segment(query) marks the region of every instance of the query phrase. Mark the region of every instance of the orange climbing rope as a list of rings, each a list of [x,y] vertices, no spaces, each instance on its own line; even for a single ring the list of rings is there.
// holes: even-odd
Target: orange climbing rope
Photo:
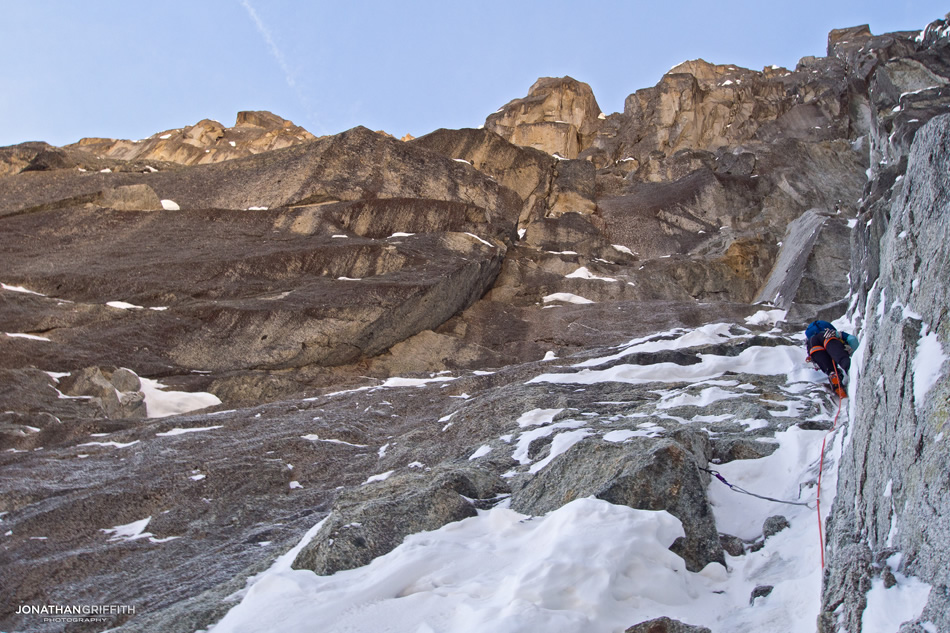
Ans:
[[[823,439],[822,444],[817,485],[816,508],[818,523],[821,558],[821,567],[824,568],[824,547],[820,505],[821,480],[823,469],[823,462],[825,451],[826,440],[836,429],[841,410],[842,400],[839,396],[838,404],[838,408],[836,412],[831,430],[827,433]]]

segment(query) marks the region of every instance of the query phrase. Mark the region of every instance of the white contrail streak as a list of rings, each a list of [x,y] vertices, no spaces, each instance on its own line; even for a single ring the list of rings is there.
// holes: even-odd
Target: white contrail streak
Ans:
[[[264,39],[269,48],[272,55],[275,59],[283,72],[287,85],[293,89],[297,88],[293,74],[290,69],[283,54],[274,41],[270,32],[264,24],[253,7],[248,0],[240,0],[240,4],[244,7],[251,18],[254,22],[258,31]]]

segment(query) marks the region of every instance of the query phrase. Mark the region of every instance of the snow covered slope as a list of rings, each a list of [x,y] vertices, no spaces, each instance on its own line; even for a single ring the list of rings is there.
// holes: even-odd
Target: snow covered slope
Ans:
[[[305,631],[320,621],[322,631],[537,631],[613,632],[662,615],[717,631],[813,631],[818,613],[822,573],[817,508],[817,474],[825,441],[822,511],[825,519],[834,494],[847,410],[842,411],[837,430],[831,429],[838,410],[822,375],[805,364],[802,344],[777,328],[758,337],[770,339],[767,345],[743,345],[754,333],[721,324],[633,341],[608,355],[535,376],[525,383],[572,385],[563,408],[525,410],[498,439],[483,444],[492,450],[472,452],[473,460],[503,452],[518,465],[507,474],[511,479],[530,477],[555,460],[570,459],[572,447],[596,437],[620,443],[647,435],[661,436],[693,425],[724,436],[731,425],[766,431],[758,437],[775,451],[760,459],[738,460],[713,466],[729,483],[792,505],[741,494],[712,478],[707,488],[717,527],[741,546],[721,564],[713,562],[698,572],[687,571],[683,560],[667,549],[684,533],[681,522],[665,511],[638,510],[591,497],[577,498],[544,515],[533,517],[509,510],[510,498],[461,521],[409,536],[401,545],[363,566],[324,576],[291,566],[300,551],[320,535],[325,522],[316,525],[298,545],[266,571],[250,579],[240,601],[212,631],[217,633],[280,630]],[[737,357],[700,353],[687,378],[675,374],[675,363],[617,364],[599,374],[589,368],[623,359],[637,361],[636,352],[654,348],[694,350],[728,341],[744,351]],[[649,385],[649,391],[627,391],[626,402],[592,401],[582,390],[603,383],[625,382],[625,372],[630,383]],[[550,437],[549,452],[524,459],[523,438],[543,436]],[[782,514],[790,526],[764,538],[762,524]],[[736,411],[753,402],[763,405],[762,419],[740,419]],[[646,406],[630,407],[643,392],[656,394]],[[453,417],[460,416],[480,398],[474,395]],[[909,581],[897,590],[919,591],[920,584]],[[758,358],[756,363],[743,362],[742,355]]]

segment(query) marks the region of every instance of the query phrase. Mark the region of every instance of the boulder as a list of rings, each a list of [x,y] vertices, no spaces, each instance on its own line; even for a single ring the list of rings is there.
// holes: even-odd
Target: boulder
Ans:
[[[193,126],[187,127],[182,130],[182,142],[195,146],[202,149],[213,145],[219,141],[225,134],[225,129],[219,122],[207,119],[204,119]]]
[[[40,447],[51,447],[94,432],[123,426],[122,420],[140,420],[146,417],[142,393],[135,391],[117,393],[114,386],[109,393],[108,380],[99,368],[92,367],[55,379],[45,372],[33,368],[15,369],[0,369],[0,409],[3,413],[0,417],[0,443],[3,449],[30,450]],[[68,394],[62,390],[67,389],[75,395]],[[77,380],[81,375],[86,377],[82,380]]]
[[[750,596],[750,605],[754,605],[757,598],[762,598],[766,597],[771,594],[775,586],[769,585],[759,585],[754,588]]]
[[[779,446],[775,443],[763,442],[753,438],[729,438],[711,440],[712,448],[712,461],[718,464],[727,463],[731,461],[745,459],[758,459],[772,454]]]
[[[43,150],[36,154],[22,170],[22,172],[26,172],[37,171],[42,172],[68,168],[77,166],[65,150],[58,148],[50,148]]]
[[[0,148],[0,177],[12,175],[19,173],[30,164],[33,159],[41,153],[52,149],[51,145],[41,142],[28,142]]]
[[[784,530],[790,527],[788,520],[783,515],[775,515],[767,518],[763,525],[762,531],[764,539],[767,539]]]
[[[512,495],[511,507],[520,512],[536,515],[545,514],[575,499],[592,495],[612,503],[647,510],[666,510],[682,522],[686,536],[675,543],[671,549],[685,559],[688,570],[699,571],[711,562],[725,563],[711,508],[706,497],[708,478],[697,467],[706,465],[705,455],[697,455],[681,443],[671,439],[634,438],[622,444],[616,444],[596,439],[583,440],[555,459]],[[708,441],[695,437],[697,442],[708,450]]]
[[[745,554],[745,543],[741,538],[726,534],[720,534],[720,543],[722,546],[724,551],[731,556],[737,557]]]
[[[135,373],[125,368],[121,368],[114,371],[111,376],[110,380],[113,386],[120,392],[136,392],[141,390],[141,380]]]
[[[626,629],[624,633],[710,633],[710,629],[705,627],[686,624],[682,622],[665,617],[661,617],[635,625]]]
[[[836,46],[839,44],[851,43],[856,41],[865,40],[872,36],[869,25],[866,24],[857,26],[835,29],[829,32],[827,39],[827,54],[829,57],[834,55]]]
[[[142,419],[146,417],[146,409],[143,394],[139,392],[140,382],[128,369],[120,372],[117,380],[110,380],[114,374],[105,375],[99,367],[88,367],[74,372],[60,380],[59,387],[62,392],[70,396],[91,398],[100,406],[105,417]],[[128,388],[120,390],[119,385]]]
[[[99,206],[122,211],[144,211],[159,210],[163,208],[161,201],[153,189],[146,184],[120,186],[104,190],[97,197],[96,202]]]
[[[477,515],[474,499],[491,499],[508,490],[504,480],[473,467],[461,466],[435,469],[427,473],[402,472],[377,483],[367,483],[358,488],[347,490],[338,498],[331,514],[309,544],[300,551],[293,563],[294,569],[309,569],[320,575],[329,575],[344,569],[350,569],[368,564],[375,558],[393,550],[410,534],[437,529],[448,523]]]

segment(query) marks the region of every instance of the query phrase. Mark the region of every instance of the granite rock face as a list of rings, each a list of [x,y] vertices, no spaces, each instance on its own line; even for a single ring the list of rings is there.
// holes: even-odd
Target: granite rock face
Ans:
[[[576,159],[580,151],[588,146],[599,125],[601,111],[589,86],[570,77],[558,78],[541,78],[531,88],[525,98],[513,100],[487,119],[485,127],[516,145],[531,147],[568,159]]]
[[[900,631],[950,629],[948,589],[948,487],[944,470],[948,455],[943,433],[948,406],[947,352],[950,340],[947,321],[950,223],[946,151],[950,143],[950,118],[943,114],[950,103],[945,87],[950,73],[950,42],[946,20],[937,20],[919,33],[872,36],[864,30],[829,39],[829,52],[850,62],[852,89],[865,95],[857,102],[864,112],[872,165],[852,239],[851,310],[863,327],[862,343],[852,367],[856,378],[844,456],[839,475],[838,494],[827,529],[827,564],[819,631],[860,630],[868,592],[875,584],[893,585],[897,574],[913,576],[931,586],[928,603],[916,621],[905,622]]]
[[[802,355],[799,327],[816,316],[833,320],[849,308],[864,330],[853,377],[852,406],[836,504],[829,525],[822,630],[859,630],[868,588],[910,574],[935,587],[919,623],[948,630],[945,447],[948,253],[947,123],[948,28],[942,20],[920,32],[873,36],[865,26],[832,32],[827,57],[803,59],[794,70],[771,67],[757,71],[696,60],[676,66],[655,86],[631,94],[622,113],[603,116],[589,87],[570,78],[541,80],[474,130],[442,130],[405,142],[361,128],[318,140],[270,113],[241,113],[232,129],[210,120],[136,142],[88,139],[63,149],[36,142],[0,149],[0,513],[3,529],[0,629],[37,628],[12,612],[19,603],[70,603],[77,596],[139,606],[136,618],[111,622],[122,631],[196,631],[215,623],[232,603],[223,602],[322,519],[322,527],[297,556],[296,566],[327,574],[370,562],[416,531],[434,529],[500,503],[538,515],[585,495],[675,515],[685,534],[672,548],[691,570],[718,568],[732,555],[775,547],[784,535],[721,535],[709,503],[708,465],[771,455],[777,434],[793,427],[825,430],[829,396],[822,384],[789,385],[785,376],[747,372],[730,361],[752,351],[791,360]],[[217,409],[157,419],[144,405],[157,379],[172,389],[213,392]],[[653,375],[648,383],[622,379],[648,368],[680,374],[712,360],[730,368],[704,382]],[[113,540],[117,528],[146,521],[147,536]],[[662,618],[634,630],[697,630]],[[788,310],[780,326],[762,308]],[[148,570],[130,580],[124,569]]]
[[[486,129],[445,130],[441,129],[409,142],[414,146],[419,146],[446,156],[454,160],[467,163],[516,193],[525,202],[519,220],[530,218],[536,206],[545,202],[550,188],[556,159],[540,150],[513,145],[497,134]]]
[[[29,286],[37,294],[3,293],[8,308],[0,319],[6,332],[41,333],[55,345],[29,347],[30,339],[4,341],[4,365],[11,368],[32,362],[60,371],[101,363],[160,373],[338,365],[381,352],[401,340],[437,326],[478,299],[490,288],[513,236],[519,210],[516,196],[473,170],[361,129],[338,137],[270,154],[179,172],[140,175],[53,173],[52,183],[7,208],[3,269],[8,282]],[[340,175],[365,152],[380,156],[381,163],[341,181]],[[7,179],[7,200],[47,175],[30,173]],[[156,190],[180,209],[151,211]],[[241,198],[251,190],[277,207],[251,206]],[[83,239],[76,240],[76,226],[82,226]],[[34,237],[28,243],[18,238],[26,233]]]
[[[863,342],[857,366],[858,390],[853,394],[855,419],[848,429],[849,446],[841,467],[838,495],[829,527],[829,578],[825,590],[820,630],[833,631],[842,626],[859,631],[866,591],[886,573],[901,573],[931,584],[930,599],[918,621],[932,623],[939,631],[949,627],[950,554],[945,544],[950,541],[950,489],[944,468],[950,455],[945,437],[950,404],[950,382],[947,369],[950,332],[946,279],[950,279],[950,186],[946,148],[950,146],[950,115],[935,118],[917,132],[908,157],[906,175],[895,188],[890,206],[879,204],[870,209],[864,224],[884,224],[875,279],[868,268],[857,271],[867,294],[866,304],[856,306],[864,320]],[[855,551],[863,552],[861,566],[855,566]]]

